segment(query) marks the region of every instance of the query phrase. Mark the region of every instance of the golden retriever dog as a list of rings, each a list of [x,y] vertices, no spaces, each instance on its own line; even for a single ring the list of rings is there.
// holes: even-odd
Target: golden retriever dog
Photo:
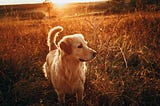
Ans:
[[[92,49],[87,46],[87,42],[84,40],[84,36],[81,34],[76,34],[65,36],[57,43],[57,38],[59,35],[59,33],[63,31],[63,27],[59,26],[58,26],[51,29],[48,34],[48,40],[49,52],[46,58],[46,61],[43,66],[43,70],[45,74],[45,75],[50,81],[53,85],[56,92],[58,96],[58,101],[61,103],[65,103],[65,94],[70,93],[76,93],[77,95],[77,99],[78,103],[82,103],[83,97],[84,88],[86,68],[86,64],[85,62],[92,60],[96,55],[97,54],[95,50]],[[52,48],[53,44],[55,45],[57,49],[53,50]]]

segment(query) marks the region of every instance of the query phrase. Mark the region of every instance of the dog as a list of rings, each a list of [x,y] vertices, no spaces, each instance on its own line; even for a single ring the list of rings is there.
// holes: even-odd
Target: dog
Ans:
[[[65,103],[65,94],[72,93],[76,93],[77,97],[77,101],[78,103],[82,103],[83,99],[84,85],[86,77],[85,74],[87,69],[86,64],[86,62],[91,60],[96,57],[97,52],[87,46],[87,42],[84,40],[84,36],[81,34],[76,34],[64,36],[59,42],[57,42],[57,38],[59,35],[59,33],[63,31],[63,27],[59,26],[56,26],[50,30],[48,34],[48,38],[47,42],[49,47],[49,52],[46,57],[46,61],[43,66],[43,71],[45,75],[52,84],[58,96],[58,101],[61,103]],[[54,51],[53,47],[53,43],[54,44],[56,48]]]

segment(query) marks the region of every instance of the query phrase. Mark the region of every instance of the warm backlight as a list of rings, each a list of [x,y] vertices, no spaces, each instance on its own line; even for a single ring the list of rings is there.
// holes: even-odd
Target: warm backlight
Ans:
[[[98,0],[52,0],[53,3],[58,7],[63,7],[65,4],[79,2],[94,2]]]

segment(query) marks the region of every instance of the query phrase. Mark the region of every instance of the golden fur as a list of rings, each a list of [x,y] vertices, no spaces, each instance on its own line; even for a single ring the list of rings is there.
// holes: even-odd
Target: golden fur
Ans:
[[[65,94],[68,93],[76,93],[78,102],[81,103],[83,99],[83,95],[85,79],[86,68],[86,64],[85,62],[90,60],[94,58],[96,55],[96,51],[92,49],[87,46],[87,42],[85,41],[83,36],[82,34],[78,34],[70,35],[63,37],[57,44],[56,42],[59,32],[63,31],[63,28],[60,26],[56,26],[58,27],[55,27],[49,31],[48,40],[49,52],[46,58],[46,62],[45,62],[43,67],[44,67],[43,71],[44,71],[46,77],[50,80],[53,85],[56,92],[57,93],[59,102],[64,103],[65,101]],[[52,48],[53,44],[55,45],[57,49],[53,50]]]

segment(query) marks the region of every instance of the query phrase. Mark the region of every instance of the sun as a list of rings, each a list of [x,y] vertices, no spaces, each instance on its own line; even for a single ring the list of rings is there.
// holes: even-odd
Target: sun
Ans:
[[[66,0],[51,0],[52,3],[56,5],[54,6],[57,6],[59,8],[63,7],[67,4],[70,3],[69,0],[64,1]]]
[[[99,0],[50,0],[54,3],[67,3],[80,2],[94,2]]]
[[[67,1],[66,3],[57,2],[55,2],[57,3],[53,3],[59,8],[60,8],[64,7],[67,3],[68,5]]]
[[[83,2],[94,2],[98,0],[51,0],[52,3],[56,5],[56,6],[61,8],[62,7],[69,3]]]

